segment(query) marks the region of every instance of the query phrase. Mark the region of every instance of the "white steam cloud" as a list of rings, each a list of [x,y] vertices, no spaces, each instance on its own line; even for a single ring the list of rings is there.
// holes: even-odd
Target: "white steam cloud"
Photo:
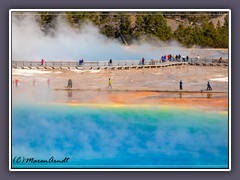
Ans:
[[[100,33],[98,28],[89,22],[85,22],[78,31],[73,29],[62,16],[57,17],[55,28],[51,34],[54,35],[49,35],[42,32],[38,24],[33,16],[26,16],[22,19],[17,19],[14,15],[12,18],[12,60],[35,60],[39,61],[40,59],[51,60],[78,60],[82,58],[86,60],[107,60],[111,59],[116,60],[138,60],[143,57],[146,59],[154,59],[159,58],[163,55],[168,54],[173,54],[189,55],[189,57],[195,57],[199,54],[201,58],[205,56],[211,58],[227,57],[228,52],[212,51],[206,51],[202,49],[187,49],[175,42],[166,43],[162,42],[151,44],[142,40],[137,42],[130,46],[125,46],[119,40],[108,38]]]

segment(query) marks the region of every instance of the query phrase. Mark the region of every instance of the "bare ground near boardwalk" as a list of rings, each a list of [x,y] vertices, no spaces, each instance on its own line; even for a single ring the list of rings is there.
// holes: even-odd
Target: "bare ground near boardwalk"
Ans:
[[[191,66],[185,65],[187,66],[150,69],[111,70],[94,70],[90,71],[70,70],[61,71],[57,70],[42,70],[39,72],[35,70],[12,70],[12,92],[13,102],[30,101],[38,102],[39,101],[63,103],[116,104],[152,104],[165,105],[188,106],[204,108],[213,108],[226,110],[228,107],[228,67],[211,67]],[[210,80],[214,91],[207,93],[201,93],[201,90],[205,91],[206,89],[208,80]],[[73,80],[73,86],[72,90],[65,90],[68,78]],[[183,81],[183,92],[179,92],[179,80]],[[112,89],[107,88],[108,82],[108,78],[112,78]],[[15,86],[15,79],[20,79],[20,83],[18,87]],[[47,79],[51,80],[48,87],[47,83]],[[199,92],[194,94],[193,91]],[[173,91],[171,92],[163,92],[165,91]]]

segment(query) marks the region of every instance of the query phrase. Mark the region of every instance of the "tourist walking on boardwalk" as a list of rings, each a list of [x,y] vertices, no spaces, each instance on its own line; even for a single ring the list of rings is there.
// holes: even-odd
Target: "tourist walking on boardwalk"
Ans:
[[[186,56],[186,60],[188,63],[189,56]]]
[[[110,59],[109,62],[109,66],[112,66],[112,59]]]
[[[164,56],[161,57],[161,62],[164,62]]]
[[[183,62],[185,62],[185,58],[187,57],[183,56],[182,57]]]
[[[144,62],[145,60],[142,56],[142,65],[144,65]]]
[[[81,66],[83,64],[84,60],[82,59],[80,59],[79,62],[79,66]]]
[[[72,80],[70,79],[68,80],[68,84],[67,88],[72,88]]]
[[[175,58],[176,61],[178,61],[178,55],[176,55]]]
[[[180,87],[180,90],[182,90],[182,87],[183,83],[181,79],[179,83]]]
[[[197,55],[197,60],[198,64],[200,61],[200,57],[201,56]]]
[[[207,90],[213,91],[212,90],[212,88],[209,80],[207,83]]]
[[[18,88],[19,83],[19,79],[15,79],[16,88],[17,86]]]
[[[43,65],[44,64],[44,60],[42,58],[41,60],[41,65]]]
[[[222,57],[220,57],[218,62],[221,63],[222,61]]]
[[[109,86],[112,90],[112,81],[109,77],[108,83],[108,87],[106,88],[109,88]]]

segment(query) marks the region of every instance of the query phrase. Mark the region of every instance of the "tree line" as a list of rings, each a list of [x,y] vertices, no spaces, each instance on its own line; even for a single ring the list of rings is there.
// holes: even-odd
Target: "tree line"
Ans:
[[[184,46],[189,47],[196,45],[203,47],[224,48],[228,48],[228,35],[229,31],[228,22],[228,15],[225,16],[223,25],[218,21],[216,28],[211,20],[211,19],[224,14],[224,12],[211,12],[207,13],[185,12],[170,13],[168,12],[101,12],[58,12],[39,12],[37,19],[44,32],[51,28],[55,28],[54,24],[57,16],[60,14],[64,16],[72,28],[79,29],[84,22],[89,21],[96,25],[100,30],[100,32],[108,37],[115,38],[123,37],[130,45],[133,40],[139,39],[143,36],[150,37],[155,37],[160,40],[165,41],[169,41],[176,40]],[[167,18],[176,20],[179,19],[181,20],[176,30],[173,32],[167,24]]]

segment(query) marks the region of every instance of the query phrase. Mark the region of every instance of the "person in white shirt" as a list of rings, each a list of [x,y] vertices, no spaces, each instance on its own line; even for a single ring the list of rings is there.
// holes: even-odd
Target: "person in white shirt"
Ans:
[[[197,60],[199,64],[200,58],[200,57],[201,56],[197,55]]]

